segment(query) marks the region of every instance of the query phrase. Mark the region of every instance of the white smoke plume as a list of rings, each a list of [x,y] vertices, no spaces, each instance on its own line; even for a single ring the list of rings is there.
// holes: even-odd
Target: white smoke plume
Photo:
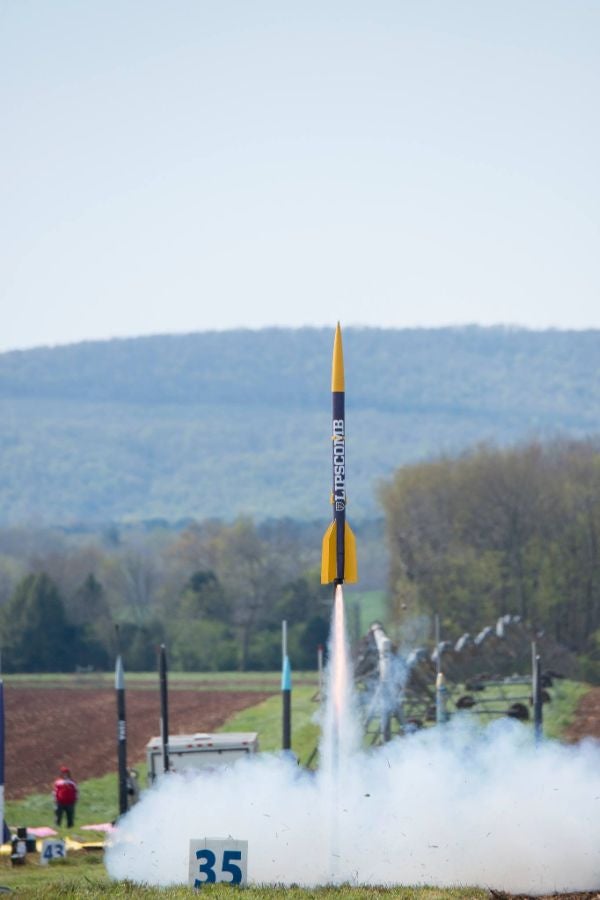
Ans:
[[[238,761],[232,768],[191,775],[167,774],[121,820],[105,856],[110,876],[158,885],[187,883],[189,839],[210,836],[248,840],[248,877],[250,883],[316,885],[343,882],[370,885],[469,885],[532,893],[597,889],[600,882],[600,745],[590,740],[574,747],[547,741],[536,748],[531,729],[513,720],[497,721],[483,731],[470,719],[427,730],[368,751],[357,749],[345,637],[343,641],[344,700],[337,723],[332,707],[333,672],[341,650],[334,622],[322,768],[315,774],[304,772],[285,758],[263,754]]]

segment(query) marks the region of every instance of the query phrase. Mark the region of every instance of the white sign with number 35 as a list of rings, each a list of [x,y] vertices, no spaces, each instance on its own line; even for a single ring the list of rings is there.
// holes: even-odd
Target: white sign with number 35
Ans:
[[[247,864],[248,842],[229,838],[190,839],[189,862],[189,886],[199,888],[204,884],[220,882],[242,885],[246,883],[247,877]]]

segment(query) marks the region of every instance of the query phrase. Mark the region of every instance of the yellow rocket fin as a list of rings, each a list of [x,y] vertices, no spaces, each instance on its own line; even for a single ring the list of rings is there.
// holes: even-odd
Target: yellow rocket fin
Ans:
[[[327,529],[323,538],[322,549],[321,583],[326,584],[332,582],[336,577],[336,551],[337,539],[336,541],[337,529],[336,523],[334,520]]]
[[[328,528],[323,538],[322,549],[321,584],[333,582],[337,576],[337,525],[334,520]],[[355,537],[350,527],[346,521],[345,526],[344,569],[344,582],[354,583],[358,581],[356,550],[356,544]]]
[[[355,536],[347,522],[345,523],[344,574],[344,581],[350,583],[354,583],[358,581],[357,561],[356,550],[356,543]]]

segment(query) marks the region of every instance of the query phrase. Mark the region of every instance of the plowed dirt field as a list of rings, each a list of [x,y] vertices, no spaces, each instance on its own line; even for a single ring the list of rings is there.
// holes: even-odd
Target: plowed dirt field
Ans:
[[[5,688],[6,747],[5,778],[7,799],[17,799],[33,792],[48,792],[61,764],[68,765],[77,781],[100,776],[116,770],[116,701],[114,691],[109,689],[46,687],[22,687],[8,684]],[[211,732],[220,727],[231,715],[268,697],[271,693],[256,691],[217,691],[178,689],[169,693],[169,733]],[[143,758],[147,741],[160,733],[158,691],[144,690],[127,690],[128,759],[133,763]]]

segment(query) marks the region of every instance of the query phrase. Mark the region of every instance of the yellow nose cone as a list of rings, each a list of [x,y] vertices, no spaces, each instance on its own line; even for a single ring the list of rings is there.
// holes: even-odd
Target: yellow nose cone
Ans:
[[[336,329],[334,341],[332,368],[332,392],[344,392],[345,388],[344,377],[344,369],[343,352],[341,328],[338,321]]]

